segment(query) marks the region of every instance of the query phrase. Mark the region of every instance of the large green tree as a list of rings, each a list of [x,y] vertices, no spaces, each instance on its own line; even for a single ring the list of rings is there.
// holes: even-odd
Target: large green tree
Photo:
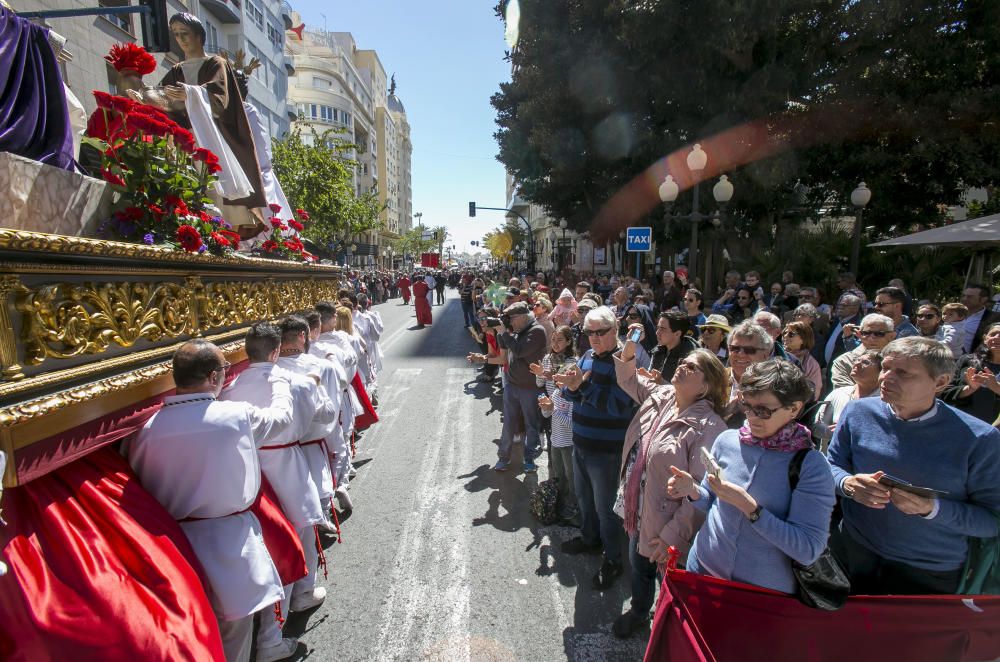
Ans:
[[[321,133],[310,127],[304,135],[300,125],[294,125],[289,134],[283,138],[272,142],[273,168],[291,205],[306,210],[312,217],[303,234],[323,246],[329,247],[355,234],[380,227],[379,215],[383,209],[375,190],[356,195],[352,179],[358,163],[349,157],[349,152],[358,148],[345,139],[342,131],[332,129]]]
[[[737,189],[729,212],[738,232],[748,235],[771,234],[774,227],[838,211],[858,181],[865,180],[875,193],[866,220],[881,228],[938,220],[941,205],[955,203],[964,186],[993,184],[1000,178],[1000,84],[1000,4],[983,0],[778,0],[750,3],[739,0],[520,0],[519,41],[510,55],[514,74],[491,100],[497,111],[499,159],[520,183],[523,196],[599,239],[615,236],[623,226],[643,221],[664,227],[655,185],[668,172],[687,185],[684,157],[692,142],[703,142],[710,158],[707,176],[728,172]],[[679,240],[686,238],[686,225],[670,231]]]

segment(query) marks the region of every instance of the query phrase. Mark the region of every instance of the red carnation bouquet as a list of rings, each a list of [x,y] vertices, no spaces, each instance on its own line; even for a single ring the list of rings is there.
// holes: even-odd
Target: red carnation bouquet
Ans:
[[[117,44],[112,47],[109,54],[104,57],[118,72],[133,72],[141,77],[153,72],[157,65],[155,58],[140,45],[131,44]]]
[[[211,151],[197,147],[194,136],[157,108],[94,90],[98,108],[89,120],[86,141],[102,153],[101,175],[117,193],[112,216],[102,227],[102,235],[119,240],[171,246],[194,253],[210,252],[220,256],[239,247],[239,236],[219,214],[208,194],[220,169],[218,158]]]
[[[270,208],[274,216],[270,218],[271,234],[267,241],[263,242],[258,250],[265,257],[306,262],[315,262],[318,258],[306,250],[298,234],[305,229],[305,224],[309,219],[308,213],[301,209],[295,209],[295,218],[283,220],[276,215],[281,212],[281,206],[271,203]]]

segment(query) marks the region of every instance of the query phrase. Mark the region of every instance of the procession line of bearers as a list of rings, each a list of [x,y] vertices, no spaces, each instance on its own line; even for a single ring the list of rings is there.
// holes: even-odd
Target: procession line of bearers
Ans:
[[[342,289],[338,302],[318,302],[312,312],[285,317],[278,323],[261,322],[249,328],[244,342],[249,364],[227,387],[226,372],[231,367],[218,347],[200,338],[180,345],[172,359],[176,390],[123,451],[144,486],[180,524],[206,574],[206,591],[218,619],[226,659],[231,662],[250,660],[254,614],[259,618],[256,659],[261,662],[283,659],[295,653],[297,640],[282,636],[281,625],[289,611],[308,611],[325,601],[326,589],[315,583],[322,553],[318,530],[336,530],[334,499],[342,512],[352,508],[346,489],[352,472],[350,444],[359,420],[374,414],[363,406],[376,391],[381,355],[377,342],[383,330],[381,316],[368,308],[366,296]],[[270,486],[285,517],[298,535],[301,553],[294,542],[282,544],[254,512],[263,485],[262,476]],[[304,552],[305,576],[285,583],[278,569],[294,568]]]

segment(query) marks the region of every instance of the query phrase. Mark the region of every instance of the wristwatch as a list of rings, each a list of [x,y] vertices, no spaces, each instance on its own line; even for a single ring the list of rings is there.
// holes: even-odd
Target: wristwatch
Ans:
[[[749,522],[753,523],[757,522],[760,517],[761,513],[763,509],[761,505],[758,505],[748,516]]]

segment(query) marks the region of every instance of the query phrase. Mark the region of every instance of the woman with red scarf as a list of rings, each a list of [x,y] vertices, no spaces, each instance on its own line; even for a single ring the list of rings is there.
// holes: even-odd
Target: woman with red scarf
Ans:
[[[418,275],[413,278],[413,294],[415,298],[415,304],[417,320],[418,324],[417,328],[423,328],[427,325],[432,324],[432,315],[428,295],[430,288],[423,278]]]

